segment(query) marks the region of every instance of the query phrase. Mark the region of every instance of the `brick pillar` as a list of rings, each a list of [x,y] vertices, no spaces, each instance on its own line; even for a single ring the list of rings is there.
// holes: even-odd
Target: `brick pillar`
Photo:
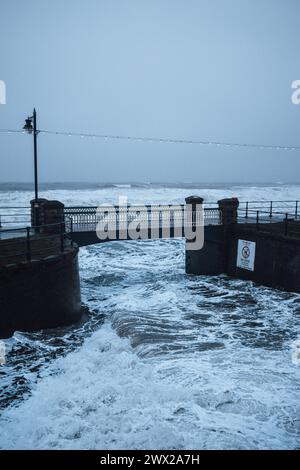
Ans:
[[[187,211],[192,211],[192,220],[194,224],[196,221],[196,213],[197,205],[203,204],[204,199],[198,196],[194,195],[185,198],[186,205],[189,207],[185,209],[189,210]]]
[[[223,199],[218,201],[219,208],[221,213],[221,221],[224,226],[225,226],[237,223],[238,215],[237,210],[239,206],[239,202],[238,198],[226,198],[228,199]]]
[[[223,263],[225,272],[228,272],[229,257],[230,245],[231,239],[233,235],[233,227],[237,224],[238,220],[238,212],[239,202],[238,198],[228,198],[217,201],[218,203],[221,215],[221,222],[223,226]]]
[[[219,247],[218,243],[214,243],[214,237],[219,235],[212,233],[211,229],[207,233],[207,227],[204,227],[204,244],[202,248],[196,250],[188,249],[188,241],[186,241],[185,257],[186,263],[186,273],[194,275],[209,274],[218,274],[222,272],[221,257],[219,251]],[[185,202],[189,206],[185,209],[192,212],[192,220],[195,224],[196,220],[196,213],[197,205],[203,204],[204,199],[198,196],[192,196],[186,197]],[[189,216],[187,220],[191,220]]]
[[[198,250],[191,250],[186,248],[186,273],[197,275],[217,275],[226,272],[227,268],[229,246],[228,241],[230,238],[230,227],[237,222],[237,210],[239,203],[238,199],[233,198],[231,199],[224,199],[218,202],[221,213],[221,218],[222,224],[216,225],[212,224],[204,226],[204,244],[202,248]],[[195,213],[196,208],[196,204],[203,204],[203,199],[197,196],[191,196],[186,199],[186,203],[191,205],[190,210]]]
[[[60,226],[55,224],[58,224],[64,222],[64,204],[59,201],[54,200],[50,201],[45,199],[39,199],[37,204],[34,199],[31,202],[31,213],[32,225],[33,227],[40,226],[44,226],[38,231],[45,233],[60,233]]]
[[[44,217],[43,205],[46,200],[47,199],[38,199],[38,201],[34,200],[30,200],[31,208],[31,223],[32,227],[37,227],[45,224]]]

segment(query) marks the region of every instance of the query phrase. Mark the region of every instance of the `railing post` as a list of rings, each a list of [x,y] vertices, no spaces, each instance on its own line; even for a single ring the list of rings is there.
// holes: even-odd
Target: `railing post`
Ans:
[[[257,209],[256,214],[256,228],[258,231],[259,225],[259,212]]]
[[[248,200],[246,203],[246,213],[245,218],[248,218]]]
[[[296,201],[295,212],[295,218],[299,217],[298,216],[298,201]],[[0,225],[1,227],[1,223]]]
[[[0,216],[0,228],[2,228],[1,215]]]
[[[284,235],[287,236],[288,232],[288,213],[285,214],[284,229]]]
[[[148,237],[150,240],[151,236],[151,221],[152,223],[151,214],[151,207],[147,206],[147,214],[148,230]]]
[[[26,230],[26,259],[29,263],[31,260],[31,246],[30,231],[30,227],[27,227]]]
[[[64,224],[65,223],[61,222],[60,227],[60,241],[61,251],[63,254],[64,250]]]
[[[273,204],[272,200],[270,203],[270,212],[269,217],[272,218]]]

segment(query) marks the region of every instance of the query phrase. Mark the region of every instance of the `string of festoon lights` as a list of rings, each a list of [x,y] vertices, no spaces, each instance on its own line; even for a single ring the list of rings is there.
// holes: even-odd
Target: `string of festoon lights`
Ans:
[[[122,135],[100,134],[96,134],[80,132],[76,132],[54,131],[41,129],[37,131],[40,134],[56,135],[60,136],[75,137],[91,139],[116,140],[142,142],[164,143],[177,144],[185,144],[209,146],[229,147],[232,148],[236,147],[241,148],[249,148],[267,150],[294,151],[300,150],[300,146],[273,145],[230,142],[220,141],[199,140],[189,139],[169,138],[149,137]],[[4,129],[0,129],[0,133],[14,134],[15,133],[28,133],[24,130]]]

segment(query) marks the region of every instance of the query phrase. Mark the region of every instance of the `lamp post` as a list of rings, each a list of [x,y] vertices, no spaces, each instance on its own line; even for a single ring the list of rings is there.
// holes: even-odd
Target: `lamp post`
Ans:
[[[34,180],[35,198],[35,202],[38,203],[38,176],[37,155],[37,134],[38,136],[37,124],[36,111],[34,107],[33,114],[33,115],[29,117],[25,120],[25,124],[22,128],[30,134],[34,133],[33,134],[34,150]]]
[[[36,232],[39,232],[39,207],[38,184],[38,175],[37,152],[37,136],[39,132],[37,129],[37,122],[36,111],[34,107],[33,115],[28,117],[25,121],[25,126],[24,124],[23,129],[30,134],[33,134],[34,154],[34,189],[35,195],[33,203],[34,207],[32,214],[33,215],[32,220],[32,225],[36,227]]]

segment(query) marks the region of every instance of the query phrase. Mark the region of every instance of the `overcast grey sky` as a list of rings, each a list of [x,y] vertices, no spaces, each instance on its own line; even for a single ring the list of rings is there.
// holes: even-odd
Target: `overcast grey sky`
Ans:
[[[279,145],[300,145],[300,107],[291,103],[291,82],[300,78],[300,37],[299,30],[300,0],[89,0],[85,2],[77,0],[0,0],[0,40],[1,48],[0,79],[7,83],[7,105],[0,105],[0,128],[21,128],[27,115],[37,107],[39,128],[52,130],[210,140]],[[228,182],[299,181],[300,169],[300,151],[292,152],[136,142],[90,140],[81,138],[39,135],[40,177],[42,181],[186,181]],[[0,181],[32,181],[32,137],[25,135],[0,134]]]

